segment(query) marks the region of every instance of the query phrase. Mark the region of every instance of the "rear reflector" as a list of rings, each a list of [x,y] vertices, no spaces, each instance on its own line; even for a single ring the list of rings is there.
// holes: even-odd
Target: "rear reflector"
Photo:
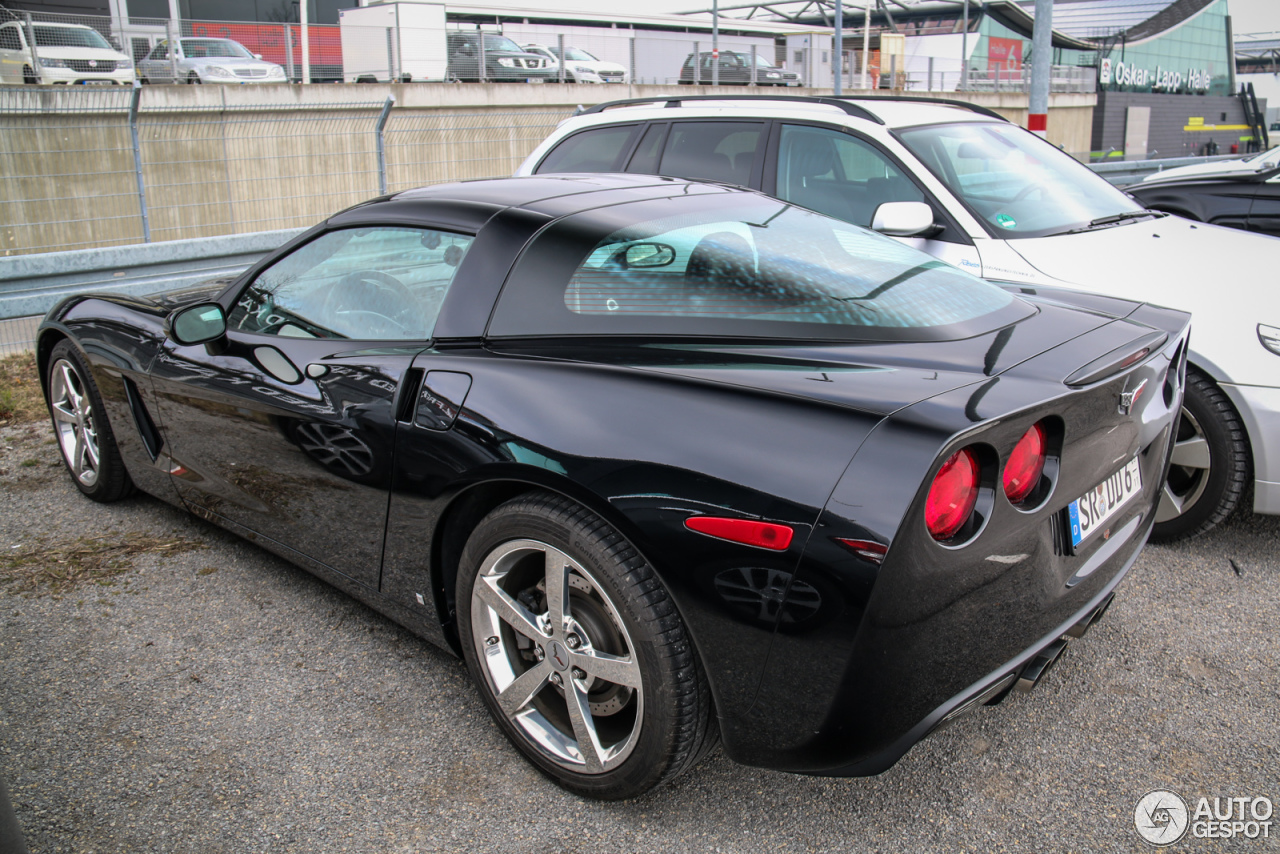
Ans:
[[[721,539],[746,545],[777,551],[785,551],[789,546],[795,532],[788,526],[745,519],[701,516],[687,518],[684,526],[693,531]]]
[[[928,530],[933,538],[940,541],[951,539],[969,519],[978,498],[979,468],[973,452],[966,448],[956,452],[944,463],[935,477],[926,500],[925,519]]]
[[[876,564],[881,564],[887,552],[887,546],[874,541],[842,538],[835,538],[838,542],[851,550],[860,557]]]

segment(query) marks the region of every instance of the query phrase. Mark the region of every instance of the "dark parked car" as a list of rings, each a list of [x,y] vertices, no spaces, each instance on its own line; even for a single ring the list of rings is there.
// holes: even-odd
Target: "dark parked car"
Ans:
[[[531,763],[569,789],[602,799],[635,796],[693,766],[721,737],[729,757],[758,766],[822,775],[878,774],[942,722],[1036,682],[1072,638],[1099,618],[1150,532],[1184,384],[1187,315],[1118,299],[997,287],[878,234],[751,191],[660,177],[599,174],[508,179],[436,186],[381,198],[338,213],[235,278],[148,299],[84,295],[62,300],[38,329],[38,358],[58,441],[74,484],[91,499],[108,502],[140,489],[256,540],[464,659],[494,719]]]
[[[718,84],[723,85],[747,85],[753,82],[761,86],[801,86],[799,75],[774,65],[762,55],[754,54],[755,71],[754,78],[752,72],[753,54],[733,51],[720,51],[718,61]],[[679,83],[710,85],[713,80],[715,61],[711,52],[700,52],[698,56],[698,64],[695,70],[693,53],[687,56],[681,70]]]
[[[1175,169],[1149,176],[1142,182],[1124,188],[1128,193],[1147,208],[1179,215],[1191,219],[1280,237],[1280,147],[1244,159],[1225,161]]]
[[[526,51],[509,38],[494,34],[484,34],[482,44],[480,34],[472,32],[452,32],[447,35],[448,61],[448,74],[451,79],[466,81],[480,81],[480,69],[484,69],[483,79],[487,82],[523,82],[533,80],[549,80],[558,77],[558,67],[544,56]]]

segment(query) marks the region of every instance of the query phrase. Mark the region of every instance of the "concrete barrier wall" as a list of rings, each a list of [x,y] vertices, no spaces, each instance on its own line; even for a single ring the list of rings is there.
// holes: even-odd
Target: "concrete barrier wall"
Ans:
[[[137,128],[144,192],[139,193],[128,111],[129,90],[91,93],[34,86],[0,90],[0,175],[0,254],[6,255],[142,243],[144,197],[152,242],[310,226],[330,213],[380,193],[377,123],[387,97],[396,99],[383,133],[387,191],[440,182],[507,175],[563,119],[579,107],[619,98],[722,93],[744,95],[743,87],[618,85],[412,84],[359,85],[151,86],[142,88]],[[1049,104],[1049,140],[1071,152],[1088,151],[1094,95],[1053,95]],[[1025,124],[1028,96],[1011,93],[970,93],[969,100]],[[791,89],[786,94],[830,95],[830,90]]]

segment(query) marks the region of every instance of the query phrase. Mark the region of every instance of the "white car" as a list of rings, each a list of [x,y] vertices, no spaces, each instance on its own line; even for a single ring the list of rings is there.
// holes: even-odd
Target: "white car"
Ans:
[[[585,50],[571,46],[564,49],[565,59],[565,74],[567,82],[582,83],[626,83],[628,78],[628,70],[618,63],[601,60]],[[557,78],[561,59],[558,47],[535,44],[523,45],[525,51],[538,54],[551,60],[557,68]]]
[[[132,85],[135,78],[133,60],[115,47],[94,28],[78,24],[36,22],[29,26],[36,44],[33,52],[28,36],[28,24],[20,21],[8,21],[0,25],[0,84],[99,84]]]
[[[1280,249],[1277,239],[1199,223],[1146,209],[1054,146],[988,110],[961,102],[906,97],[845,99],[774,96],[671,96],[601,104],[565,121],[521,164],[516,174],[599,171],[638,172],[715,180],[755,188],[780,198],[894,236],[949,263],[1014,288],[1040,292],[1066,287],[1193,312],[1187,394],[1153,537],[1166,540],[1203,533],[1223,521],[1236,509],[1252,479],[1254,512],[1280,515],[1280,292],[1273,285]],[[1117,407],[1162,389],[1116,389]]]
[[[233,40],[221,38],[192,37],[178,39],[175,62],[170,59],[168,41],[158,42],[147,58],[140,62],[138,68],[143,83],[185,82],[191,84],[214,83],[286,83],[286,73],[282,66],[264,60]],[[178,74],[174,78],[174,64]]]

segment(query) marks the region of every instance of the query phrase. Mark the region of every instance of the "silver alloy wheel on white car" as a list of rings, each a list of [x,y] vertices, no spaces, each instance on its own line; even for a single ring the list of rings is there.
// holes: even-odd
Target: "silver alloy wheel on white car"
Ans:
[[[66,359],[59,359],[51,370],[50,406],[61,450],[74,477],[87,488],[92,486],[99,480],[100,450],[91,401],[85,382],[76,366]]]
[[[1212,460],[1208,441],[1199,422],[1184,406],[1181,410],[1178,433],[1174,444],[1170,472],[1163,487],[1156,511],[1156,523],[1167,522],[1191,510],[1203,495],[1212,470]]]
[[[471,598],[471,642],[500,710],[517,730],[555,765],[579,774],[602,774],[621,766],[636,747],[644,715],[644,695],[640,667],[634,656],[635,647],[615,605],[602,587],[578,561],[550,545],[529,538],[506,542],[489,552],[481,563]]]

